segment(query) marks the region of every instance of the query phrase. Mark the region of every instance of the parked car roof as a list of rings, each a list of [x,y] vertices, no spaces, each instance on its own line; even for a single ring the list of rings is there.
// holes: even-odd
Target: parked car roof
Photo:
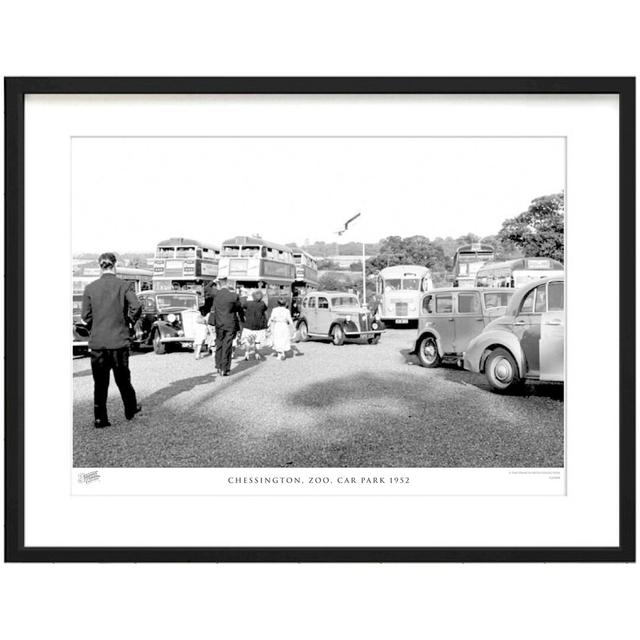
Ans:
[[[505,316],[514,315],[514,312],[518,309],[523,298],[533,289],[543,284],[550,282],[565,282],[565,275],[559,275],[553,277],[543,278],[529,282],[515,289],[514,294],[511,298],[507,306]]]
[[[435,288],[425,292],[425,295],[434,293],[477,292],[485,293],[506,292],[510,292],[514,289],[503,287],[441,287],[439,288]]]

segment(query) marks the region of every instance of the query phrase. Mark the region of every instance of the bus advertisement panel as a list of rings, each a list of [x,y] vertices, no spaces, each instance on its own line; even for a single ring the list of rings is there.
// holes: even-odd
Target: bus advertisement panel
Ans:
[[[398,324],[407,324],[411,321],[417,320],[419,316],[419,303],[422,293],[433,288],[431,272],[427,267],[414,265],[398,265],[382,269],[378,275],[376,289],[379,299],[379,315],[383,322],[394,322]]]

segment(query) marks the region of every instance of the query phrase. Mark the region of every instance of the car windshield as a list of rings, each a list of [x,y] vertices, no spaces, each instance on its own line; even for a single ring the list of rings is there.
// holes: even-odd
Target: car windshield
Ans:
[[[156,298],[158,309],[162,310],[167,308],[178,307],[190,309],[198,309],[198,299],[196,295],[188,294],[169,294],[165,295],[160,295]]]
[[[493,308],[507,305],[513,293],[512,291],[506,291],[502,292],[493,292],[484,294],[485,308]]]
[[[332,298],[331,303],[333,307],[347,307],[360,306],[357,298],[353,296],[342,296],[340,297],[336,297]]]

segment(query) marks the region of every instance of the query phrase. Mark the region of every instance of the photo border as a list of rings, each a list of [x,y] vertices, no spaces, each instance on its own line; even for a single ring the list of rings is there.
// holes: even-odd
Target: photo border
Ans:
[[[635,562],[635,141],[635,77],[472,77],[440,78],[418,77],[222,77],[218,78],[160,77],[32,77],[24,78],[5,78],[5,562]],[[620,306],[625,299],[625,313],[619,318],[619,412],[619,545],[608,547],[26,547],[24,533],[25,502],[24,479],[24,299],[24,107],[26,94],[421,94],[616,94],[619,98],[619,184],[620,252],[619,275]]]

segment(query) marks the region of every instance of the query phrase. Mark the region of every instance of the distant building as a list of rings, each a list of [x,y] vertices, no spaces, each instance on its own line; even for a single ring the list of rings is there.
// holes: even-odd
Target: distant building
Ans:
[[[356,255],[346,255],[328,256],[325,258],[320,258],[320,260],[329,260],[334,262],[338,264],[341,268],[348,269],[350,265],[356,262],[361,263],[362,259],[362,254]],[[365,261],[374,256],[365,255]]]

